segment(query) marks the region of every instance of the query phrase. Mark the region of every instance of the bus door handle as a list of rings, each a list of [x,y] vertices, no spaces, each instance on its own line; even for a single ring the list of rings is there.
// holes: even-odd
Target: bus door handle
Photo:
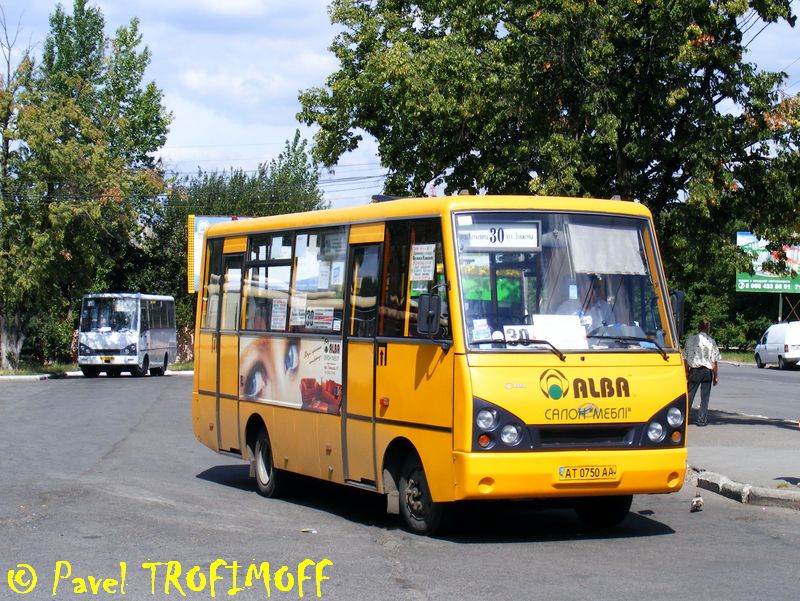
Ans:
[[[212,340],[211,351],[212,353],[216,352],[217,344],[217,336],[216,334],[212,336]]]

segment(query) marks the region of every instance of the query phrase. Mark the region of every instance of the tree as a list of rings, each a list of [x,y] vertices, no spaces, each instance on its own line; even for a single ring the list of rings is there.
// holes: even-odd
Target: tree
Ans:
[[[70,309],[93,282],[95,275],[138,240],[141,210],[164,185],[149,156],[164,142],[171,117],[161,104],[161,93],[153,83],[143,86],[143,74],[150,57],[147,50],[136,51],[141,39],[135,18],[110,41],[103,33],[104,19],[99,9],[86,6],[85,0],[74,0],[73,16],[66,15],[59,4],[50,19],[51,31],[44,43],[42,62],[36,66],[29,51],[15,70],[10,63],[12,39],[7,34],[3,46],[8,72],[17,74],[5,80],[1,163],[3,174],[0,219],[0,270],[6,275],[0,283],[0,368],[15,365],[35,318],[41,330],[46,317],[71,323]]]
[[[494,193],[539,193],[635,199],[647,204],[656,218],[673,284],[686,286],[695,272],[698,242],[710,231],[720,236],[704,256],[717,260],[724,279],[709,283],[705,294],[724,295],[731,301],[733,269],[742,260],[732,250],[736,225],[781,244],[790,242],[800,229],[797,176],[788,171],[797,161],[800,126],[798,100],[779,93],[786,74],[760,71],[742,59],[748,44],[765,26],[782,18],[794,26],[789,0],[733,0],[729,2],[608,0],[543,0],[521,3],[503,0],[333,0],[330,20],[342,28],[330,47],[340,64],[324,85],[300,93],[302,122],[319,125],[314,156],[327,166],[358,145],[362,129],[376,138],[382,162],[390,169],[386,192],[422,194],[429,183],[445,184],[447,193],[466,188]],[[690,309],[701,299],[690,295]]]
[[[318,184],[318,165],[311,157],[306,142],[297,130],[292,141],[286,141],[284,149],[276,159],[260,164],[253,174],[240,169],[220,173],[199,171],[195,176],[172,181],[163,199],[157,203],[156,209],[147,223],[149,234],[140,248],[129,248],[129,252],[115,271],[119,279],[115,284],[118,289],[140,290],[173,295],[176,300],[176,313],[182,357],[191,358],[191,337],[193,333],[196,298],[187,292],[187,215],[223,215],[253,217],[322,209],[327,207]]]

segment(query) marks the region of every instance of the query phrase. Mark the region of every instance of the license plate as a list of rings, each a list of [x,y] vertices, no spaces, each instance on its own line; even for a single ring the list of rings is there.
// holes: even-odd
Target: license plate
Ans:
[[[563,482],[572,481],[614,481],[618,479],[616,465],[596,465],[594,466],[563,466],[558,468],[558,479]]]
[[[113,361],[113,357],[101,357],[101,361],[102,361],[105,363],[110,363]]]

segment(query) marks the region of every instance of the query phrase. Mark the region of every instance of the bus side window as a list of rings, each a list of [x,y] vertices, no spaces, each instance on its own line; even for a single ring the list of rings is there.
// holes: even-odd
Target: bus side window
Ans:
[[[141,304],[141,316],[140,331],[144,332],[150,329],[150,301],[142,301]]]
[[[217,328],[218,316],[221,288],[222,254],[223,240],[212,240],[208,242],[208,248],[206,256],[206,281],[203,288],[201,323],[201,328]]]
[[[379,334],[383,336],[420,337],[416,329],[417,299],[420,295],[433,292],[442,297],[441,333],[444,338],[450,338],[449,315],[447,308],[447,289],[443,286],[435,287],[446,282],[440,219],[434,218],[392,222],[387,225],[385,252],[385,271],[381,304]]]
[[[377,300],[379,286],[378,277],[380,266],[379,247],[374,245],[356,248],[354,255],[353,272],[351,291],[351,322],[348,333],[352,336],[370,337],[375,335],[375,320]]]
[[[403,337],[406,318],[406,297],[410,232],[410,224],[407,220],[402,222],[388,222],[386,230],[385,257],[386,267],[383,286],[383,295],[380,310],[379,334],[382,336]]]

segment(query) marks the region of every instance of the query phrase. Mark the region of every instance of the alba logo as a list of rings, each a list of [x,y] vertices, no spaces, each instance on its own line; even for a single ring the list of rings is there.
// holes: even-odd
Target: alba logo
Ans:
[[[569,383],[563,373],[555,369],[547,369],[540,377],[540,387],[545,397],[555,400],[559,400],[566,395],[569,389]]]

